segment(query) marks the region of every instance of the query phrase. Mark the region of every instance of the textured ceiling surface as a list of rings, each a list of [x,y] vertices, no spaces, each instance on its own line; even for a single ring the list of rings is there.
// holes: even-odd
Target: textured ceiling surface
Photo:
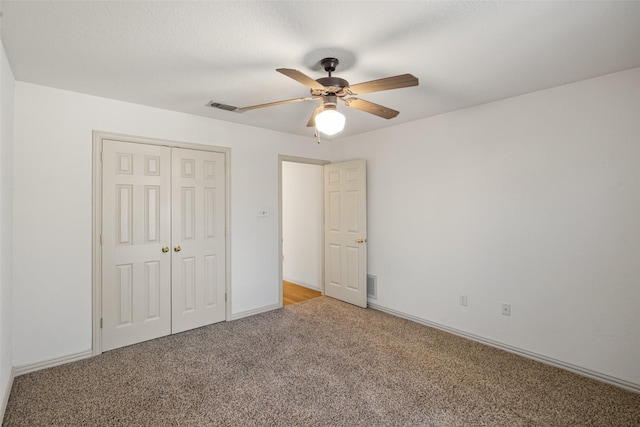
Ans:
[[[316,79],[327,75],[318,63],[323,57],[336,56],[341,62],[334,75],[348,80],[352,84],[410,72],[420,79],[420,86],[361,95],[361,98],[401,111],[397,118],[386,120],[339,104],[338,109],[346,115],[347,124],[340,136],[351,135],[622,70],[640,66],[640,1],[547,2],[325,1],[1,1],[2,40],[16,80],[312,137],[313,131],[305,126],[317,101],[282,105],[239,113],[213,109],[205,105],[211,100],[240,107],[310,95],[306,87],[274,70],[278,68],[295,68]]]

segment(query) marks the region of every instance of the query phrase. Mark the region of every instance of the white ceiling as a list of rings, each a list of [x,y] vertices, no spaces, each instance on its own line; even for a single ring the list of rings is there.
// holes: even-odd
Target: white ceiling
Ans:
[[[236,106],[244,106],[308,96],[308,88],[274,70],[279,67],[297,69],[315,78],[327,76],[318,63],[325,56],[336,56],[341,62],[334,75],[348,80],[352,84],[410,72],[420,79],[420,86],[362,95],[361,98],[399,110],[401,115],[389,121],[339,104],[348,121],[340,136],[352,135],[446,112],[640,66],[640,2],[598,1],[589,2],[563,1],[525,2],[339,1],[2,1],[2,40],[16,80],[312,137],[306,124],[316,102],[293,103],[238,114],[204,106],[211,100]]]

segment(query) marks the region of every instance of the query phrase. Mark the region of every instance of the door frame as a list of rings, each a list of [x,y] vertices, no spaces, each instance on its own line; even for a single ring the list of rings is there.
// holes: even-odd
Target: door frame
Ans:
[[[278,155],[278,195],[279,211],[278,226],[278,249],[279,259],[278,268],[279,286],[278,284],[279,294],[278,307],[283,308],[283,195],[282,187],[283,183],[282,168],[283,162],[290,162],[307,164],[323,166],[332,163],[328,160],[324,160],[282,155]],[[321,291],[324,295],[324,280],[325,276],[324,269],[324,199],[323,195],[324,179],[321,185],[320,196],[323,215],[323,233],[321,233],[321,239],[320,258],[322,277],[321,284]]]
[[[230,187],[231,164],[230,160],[231,148],[225,147],[188,143],[127,135],[93,130],[92,156],[93,160],[92,177],[93,192],[92,197],[92,356],[102,354],[101,320],[102,316],[102,248],[101,241],[102,219],[102,176],[103,172],[102,163],[102,148],[104,140],[115,140],[132,143],[165,146],[172,148],[179,148],[222,153],[225,155],[225,243],[226,247],[225,272],[225,291],[226,295],[225,312],[225,321],[231,321],[231,272],[230,193]]]

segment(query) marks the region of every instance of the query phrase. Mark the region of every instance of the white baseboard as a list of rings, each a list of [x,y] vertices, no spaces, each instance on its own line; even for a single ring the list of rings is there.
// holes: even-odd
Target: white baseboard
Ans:
[[[93,350],[87,350],[82,352],[43,361],[31,364],[14,367],[15,376],[18,376],[48,368],[57,366],[76,361],[88,358],[93,356]]]
[[[534,360],[549,365],[556,367],[590,378],[616,386],[636,393],[640,393],[640,385],[601,373],[542,355],[485,338],[430,321],[411,315],[383,306],[369,300],[368,307],[398,317],[434,328],[477,342]]]
[[[12,372],[14,376],[18,376],[37,371],[92,357],[94,356],[92,349],[68,355],[31,364],[14,367]],[[272,304],[274,305],[265,306],[243,312],[232,314],[231,320],[236,320],[281,308],[278,304]]]
[[[232,314],[231,320],[237,320],[242,318],[247,317],[281,308],[280,304],[272,304],[274,305],[265,306],[250,310],[238,313]]]
[[[4,390],[3,389],[2,403],[0,409],[0,423],[4,418],[4,417],[10,394],[15,376],[15,368],[12,368],[11,371],[10,376]]]

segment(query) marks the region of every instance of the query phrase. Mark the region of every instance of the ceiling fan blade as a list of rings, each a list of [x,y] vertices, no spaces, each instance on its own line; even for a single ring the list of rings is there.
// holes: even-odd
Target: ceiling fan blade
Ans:
[[[315,118],[317,114],[321,111],[323,104],[324,103],[320,103],[314,110],[307,124],[307,127],[315,127]]]
[[[345,89],[346,92],[352,95],[357,95],[374,92],[400,88],[416,86],[420,83],[417,78],[411,74],[400,75],[352,85]]]
[[[305,74],[297,70],[293,69],[280,68],[275,70],[295,80],[312,89],[324,90],[324,86]]]
[[[244,107],[241,107],[236,110],[238,112],[242,112],[255,109],[273,106],[290,103],[306,101],[317,99],[312,97],[307,97],[305,98],[298,98],[268,103]]]
[[[345,105],[349,107],[355,108],[360,110],[386,119],[390,119],[396,117],[399,113],[399,112],[390,108],[379,105],[371,102],[356,98],[348,98],[344,99]]]

